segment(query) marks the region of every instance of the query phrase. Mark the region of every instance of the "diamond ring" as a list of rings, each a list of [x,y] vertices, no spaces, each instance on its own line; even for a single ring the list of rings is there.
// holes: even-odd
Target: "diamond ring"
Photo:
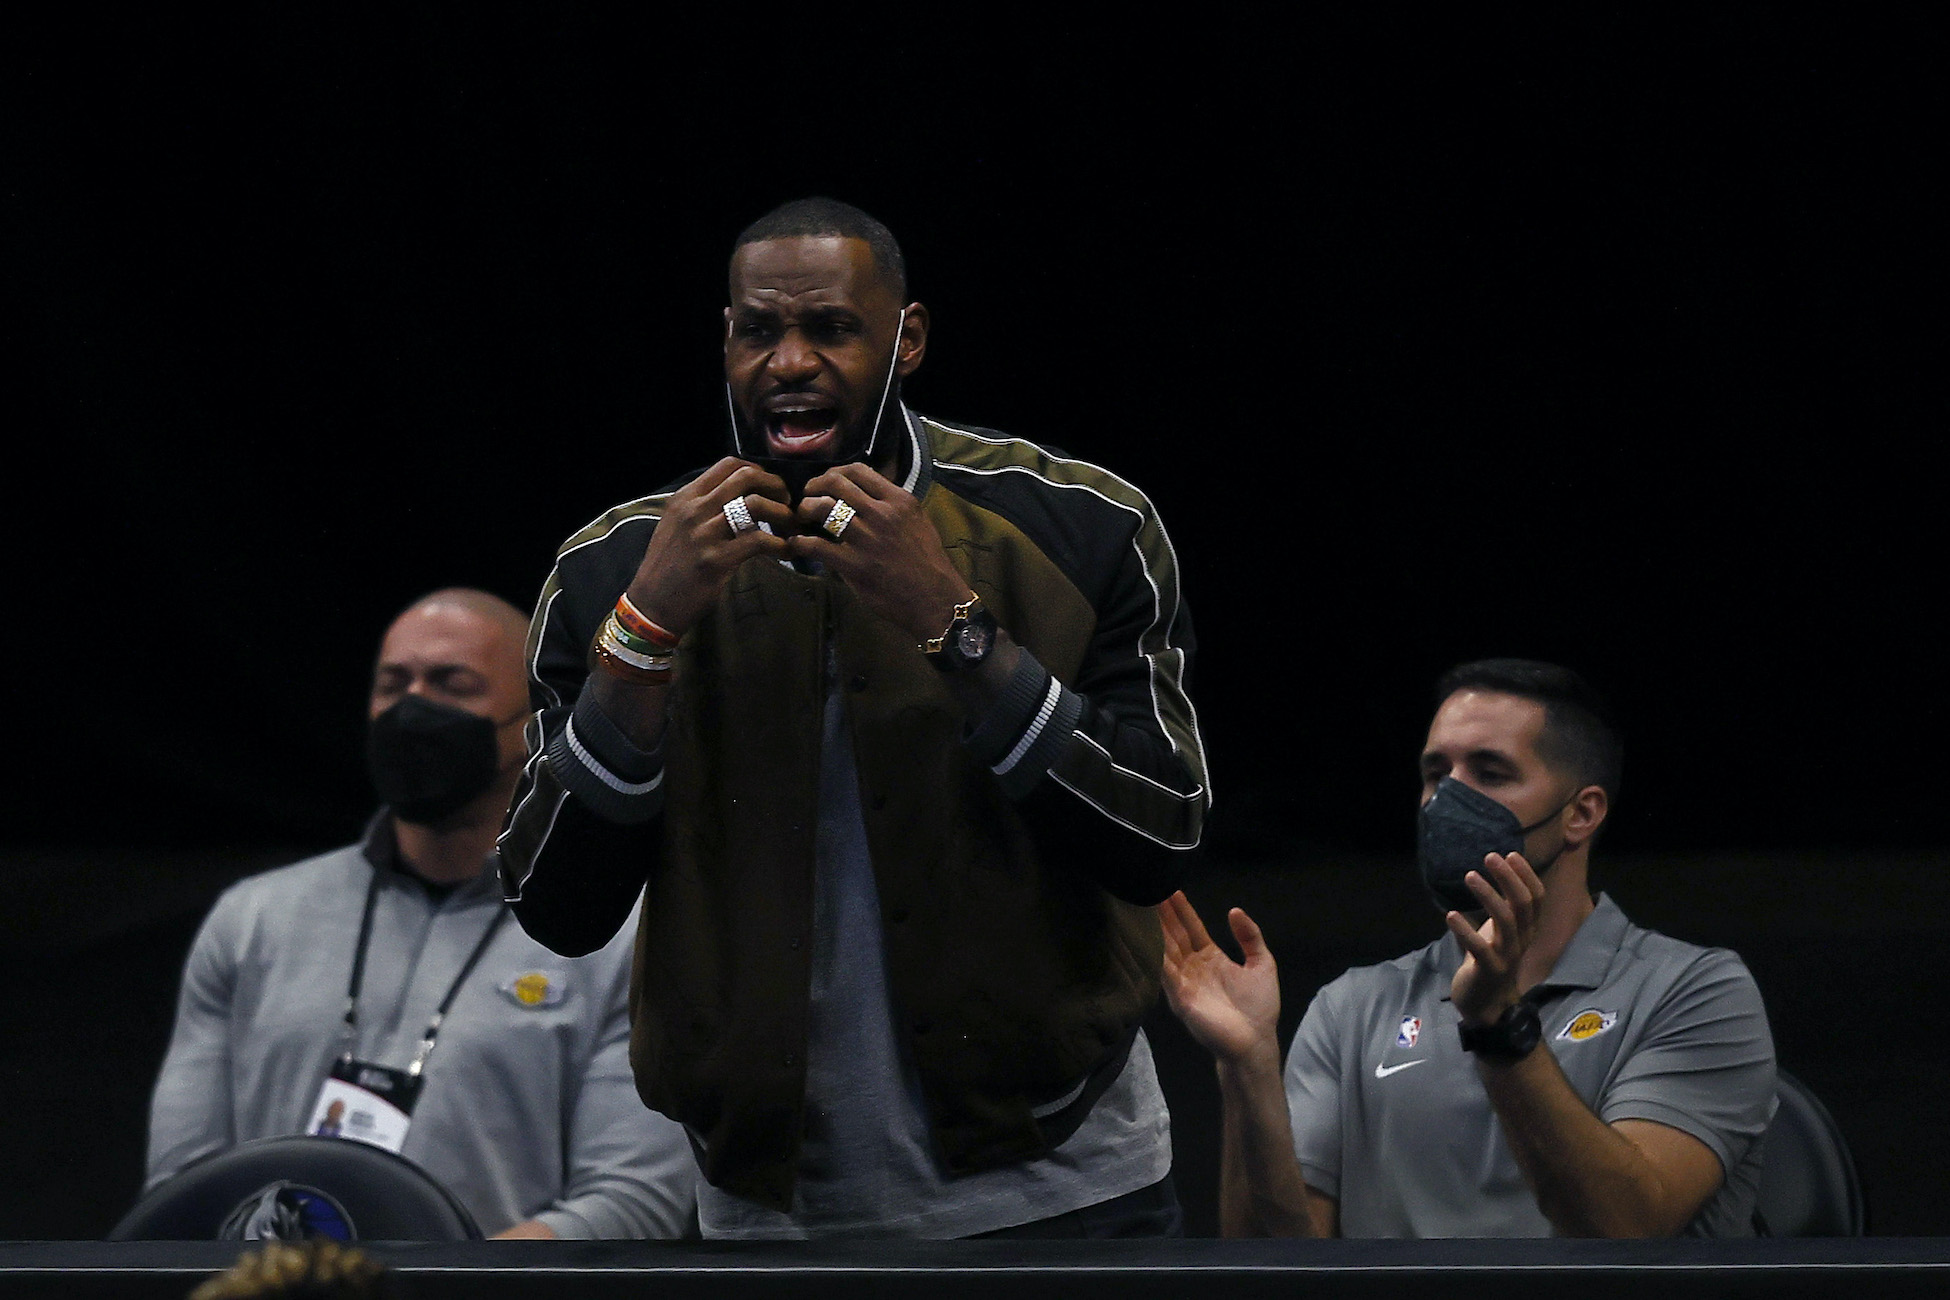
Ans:
[[[836,501],[822,525],[822,529],[837,542],[857,513],[852,506],[843,501]]]

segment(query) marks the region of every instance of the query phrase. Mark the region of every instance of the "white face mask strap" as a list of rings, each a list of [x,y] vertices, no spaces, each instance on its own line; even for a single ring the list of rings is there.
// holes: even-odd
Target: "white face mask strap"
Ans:
[[[895,341],[883,386],[883,393],[872,424],[865,452],[870,457],[876,444],[880,423],[899,361],[899,351],[906,312],[904,306],[899,312]],[[743,442],[743,432],[736,408],[731,384],[728,378],[724,388],[728,412],[734,439],[734,450],[741,456],[747,455]],[[726,328],[726,343],[728,348],[731,326],[727,321]]]
[[[742,458],[748,457],[743,442],[743,432],[733,399],[730,381],[725,382],[725,391],[728,414],[734,439],[734,451]]]
[[[725,384],[725,392],[728,416],[730,420],[734,443],[734,450],[742,459],[748,455],[743,440],[743,432],[733,398],[731,382],[727,376]],[[732,333],[733,322],[727,317],[725,324],[724,346],[728,355]]]
[[[905,307],[900,310],[897,326],[896,336],[888,370],[883,387],[883,394],[876,412],[864,453],[870,459],[875,448],[881,421],[887,400],[891,392],[891,386],[899,360],[899,350],[905,322]]]

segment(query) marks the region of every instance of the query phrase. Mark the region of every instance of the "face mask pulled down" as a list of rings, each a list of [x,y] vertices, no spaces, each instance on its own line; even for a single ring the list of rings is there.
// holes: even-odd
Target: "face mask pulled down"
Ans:
[[[895,383],[903,331],[907,317],[906,308],[901,308],[896,326],[894,344],[874,414],[863,435],[854,435],[853,446],[838,449],[842,454],[836,459],[773,456],[770,452],[763,429],[741,418],[729,380],[725,388],[733,454],[779,476],[785,482],[794,504],[803,496],[806,486],[812,479],[840,464],[856,462],[874,463],[880,450],[882,424]]]
[[[417,825],[435,824],[459,811],[490,787],[500,771],[495,722],[457,707],[409,695],[373,720],[368,735],[368,767],[378,795],[401,820]]]
[[[1522,853],[1526,835],[1553,820],[1569,800],[1536,822],[1526,826],[1509,809],[1454,777],[1443,777],[1418,814],[1417,862],[1421,878],[1432,904],[1440,911],[1472,912],[1483,906],[1465,882],[1469,871],[1483,872],[1486,855]],[[1556,861],[1555,853],[1549,862],[1533,865],[1540,874]]]

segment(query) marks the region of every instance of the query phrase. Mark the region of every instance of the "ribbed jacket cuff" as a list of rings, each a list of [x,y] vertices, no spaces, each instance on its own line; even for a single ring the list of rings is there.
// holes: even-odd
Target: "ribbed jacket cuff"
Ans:
[[[634,745],[601,710],[590,693],[584,691],[563,729],[551,738],[546,751],[549,765],[572,795],[604,819],[621,824],[641,823],[655,817],[662,808],[662,752],[647,752]]]
[[[1083,700],[1056,680],[1025,648],[1006,686],[981,723],[963,737],[970,750],[1000,778],[1007,796],[1018,799],[1029,792],[1053,763],[1082,716]]]

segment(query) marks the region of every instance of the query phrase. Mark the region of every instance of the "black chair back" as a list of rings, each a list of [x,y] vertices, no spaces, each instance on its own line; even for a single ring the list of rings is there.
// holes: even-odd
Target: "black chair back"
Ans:
[[[1804,1084],[1785,1070],[1777,1070],[1778,1111],[1767,1132],[1754,1224],[1758,1233],[1777,1237],[1862,1236],[1866,1231],[1867,1212],[1857,1172],[1846,1142],[1830,1112]]]

